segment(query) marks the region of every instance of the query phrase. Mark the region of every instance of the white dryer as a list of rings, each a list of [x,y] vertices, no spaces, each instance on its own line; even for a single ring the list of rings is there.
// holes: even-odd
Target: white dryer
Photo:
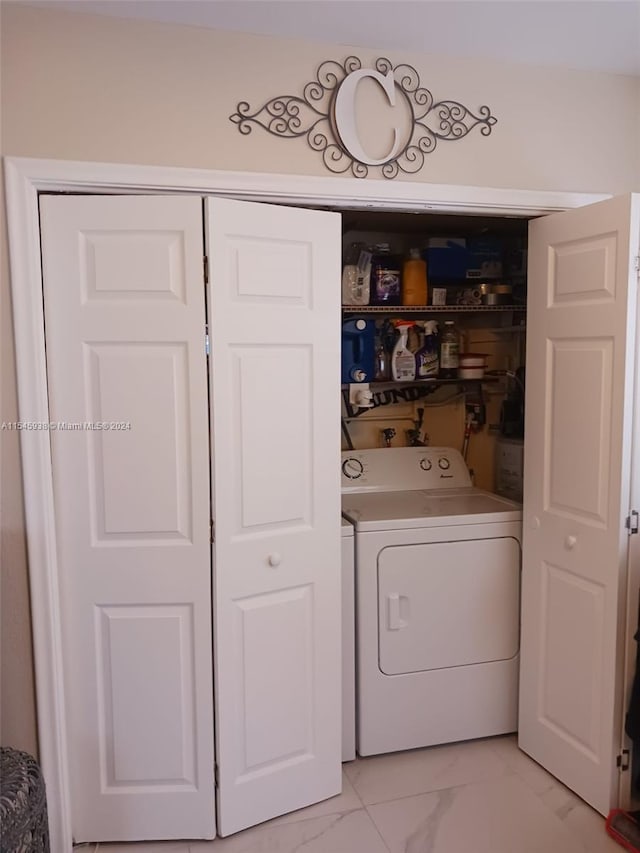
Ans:
[[[473,487],[461,453],[451,448],[417,447],[342,452],[342,512],[355,528],[356,580],[357,745],[360,756],[513,732],[517,726],[521,542],[521,505]]]

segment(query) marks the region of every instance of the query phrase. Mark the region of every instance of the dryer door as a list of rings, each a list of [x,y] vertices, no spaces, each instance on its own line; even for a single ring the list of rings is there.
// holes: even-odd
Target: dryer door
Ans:
[[[513,658],[519,651],[520,548],[518,541],[510,537],[493,538],[386,547],[380,553],[378,559],[379,661],[381,672],[390,675],[477,664]]]

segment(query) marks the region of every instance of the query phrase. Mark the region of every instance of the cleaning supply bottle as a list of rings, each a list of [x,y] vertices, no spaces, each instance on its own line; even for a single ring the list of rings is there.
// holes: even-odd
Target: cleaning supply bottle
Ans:
[[[342,274],[342,304],[364,306],[369,304],[370,294],[371,255],[361,243],[353,243],[347,253]]]
[[[416,378],[420,379],[437,378],[439,374],[439,349],[437,333],[438,322],[434,320],[430,320],[424,322],[424,333],[421,347],[416,353],[415,357],[416,363]]]
[[[376,244],[371,262],[370,304],[375,305],[401,305],[401,262],[398,256],[391,254],[388,243]]]
[[[426,263],[422,258],[419,248],[411,248],[409,258],[404,261],[402,272],[402,304],[406,306],[423,306],[427,304],[427,276]]]
[[[389,354],[385,346],[384,337],[382,334],[378,337],[375,355],[375,381],[388,381],[390,378],[390,371]]]
[[[396,381],[411,381],[415,379],[416,367],[415,359],[414,355],[408,347],[408,330],[416,324],[410,321],[399,320],[394,323],[399,336],[392,353],[391,360],[391,369],[392,379]]]
[[[446,379],[456,378],[458,373],[459,361],[459,337],[453,320],[447,320],[444,324],[444,329],[440,341],[440,364],[439,377]]]
[[[342,329],[341,364],[342,384],[347,384],[372,381],[375,373],[375,324],[373,320],[366,320],[362,318],[343,320]]]

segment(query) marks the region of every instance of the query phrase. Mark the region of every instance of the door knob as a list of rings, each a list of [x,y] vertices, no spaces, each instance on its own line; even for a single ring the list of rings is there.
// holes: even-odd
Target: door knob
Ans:
[[[269,555],[268,560],[269,565],[273,567],[277,567],[281,562],[282,558],[280,553],[276,552]]]
[[[566,537],[565,542],[565,547],[570,550],[574,548],[577,543],[577,539],[574,535],[570,535]]]

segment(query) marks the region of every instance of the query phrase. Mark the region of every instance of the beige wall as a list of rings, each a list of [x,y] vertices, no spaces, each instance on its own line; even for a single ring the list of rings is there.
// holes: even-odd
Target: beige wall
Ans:
[[[60,12],[2,2],[1,13],[2,126],[1,147],[3,155],[151,164],[329,176],[319,157],[301,140],[278,140],[258,130],[243,138],[228,118],[242,99],[256,107],[277,94],[299,94],[324,59],[343,60],[352,51],[367,65],[381,55],[414,65],[437,99],[455,99],[474,109],[486,102],[499,122],[488,139],[475,132],[459,143],[441,143],[414,180],[486,186],[618,193],[640,188],[640,79],[443,58],[339,47]],[[5,432],[2,436],[2,712],[0,741],[34,751],[36,745],[24,527],[17,436]],[[1,230],[2,314],[2,420],[16,420],[17,410],[4,224]],[[380,131],[377,112],[359,117],[365,139]]]
[[[31,637],[30,628],[27,562],[18,433],[2,430],[0,434],[0,719],[0,744],[36,753],[37,747]],[[3,201],[0,207],[0,365],[0,422],[17,421],[17,405],[8,265]],[[4,184],[0,176],[0,188]]]
[[[273,95],[300,93],[323,59],[344,59],[351,51],[347,48],[37,9],[3,2],[2,86],[3,152],[13,155],[327,175],[319,157],[301,140],[279,140],[259,130],[244,138],[228,119],[241,99],[257,107]],[[475,132],[462,141],[441,144],[416,179],[424,181],[503,187],[619,193],[640,188],[640,141],[638,134],[640,80],[621,76],[555,70],[395,53],[389,59],[413,64],[436,99],[453,98],[472,108],[488,103],[499,122],[488,139]],[[367,64],[386,52],[351,49]],[[362,120],[380,131],[378,114]]]

